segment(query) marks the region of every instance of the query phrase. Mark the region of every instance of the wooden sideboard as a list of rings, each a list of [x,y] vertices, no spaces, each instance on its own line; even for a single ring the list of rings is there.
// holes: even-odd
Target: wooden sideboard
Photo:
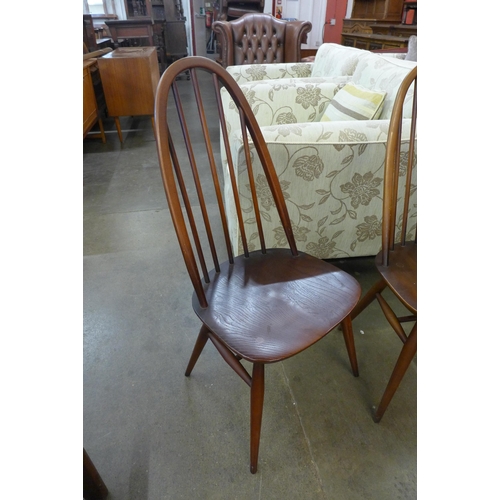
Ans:
[[[355,47],[360,49],[371,50],[394,48],[400,48],[407,47],[409,37],[397,36],[369,33],[342,33],[342,44],[346,46]]]
[[[98,59],[98,64],[109,116],[114,117],[120,141],[123,142],[122,134],[119,120],[119,116],[133,116],[150,115],[154,126],[154,102],[159,79],[159,67],[155,47],[123,47],[115,50]]]
[[[99,117],[99,113],[90,69],[98,63],[95,59],[90,59],[83,62],[83,138],[87,137],[88,134],[96,122],[99,124],[100,132],[99,136],[101,137],[103,143],[105,143],[106,139],[103,126],[102,121]]]
[[[354,0],[351,19],[343,19],[342,44],[367,50],[398,48],[407,47],[410,36],[417,34],[416,16],[417,0]],[[412,24],[406,24],[408,8],[414,10],[413,20]]]

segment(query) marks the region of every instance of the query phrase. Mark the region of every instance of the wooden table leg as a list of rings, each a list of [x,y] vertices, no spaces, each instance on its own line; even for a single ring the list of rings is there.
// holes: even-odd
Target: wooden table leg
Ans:
[[[120,142],[123,143],[123,140],[121,128],[120,124],[119,117],[116,117],[114,118]]]
[[[103,143],[106,143],[106,138],[104,129],[102,121],[102,119],[99,119],[98,122],[100,130],[101,138]]]

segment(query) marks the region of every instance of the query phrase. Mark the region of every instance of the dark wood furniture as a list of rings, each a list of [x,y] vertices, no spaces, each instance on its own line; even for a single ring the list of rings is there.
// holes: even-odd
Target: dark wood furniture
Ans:
[[[181,0],[125,0],[124,3],[127,15],[127,19],[151,19],[154,21],[166,21],[183,20],[184,14]]]
[[[135,18],[133,19],[125,20],[107,21],[106,23],[113,39],[115,48],[125,45],[128,46],[143,46],[155,47],[157,50],[157,57],[163,71],[165,64],[164,21],[156,21],[146,18]]]
[[[360,286],[354,278],[327,262],[297,251],[291,224],[278,178],[258,124],[241,89],[231,76],[217,62],[201,57],[189,57],[174,62],[163,75],[158,88],[155,109],[155,127],[160,165],[168,204],[181,249],[193,287],[192,305],[202,324],[185,375],[190,375],[206,343],[209,339],[223,358],[250,388],[250,471],[255,474],[257,468],[264,395],[264,365],[290,358],[317,342],[338,325],[342,326],[352,371],[357,377],[358,371],[350,314],[360,296]],[[260,237],[249,241],[244,232],[239,190],[236,181],[219,87],[223,87],[230,93],[241,118],[242,137],[249,176],[247,187],[257,208],[259,198],[276,205],[290,248],[267,248],[261,228],[261,217],[259,209],[255,211]],[[227,226],[227,213],[223,201],[220,173],[219,135],[212,145],[207,122],[219,119],[222,138],[229,164],[228,188],[233,188],[236,212],[240,221],[244,254],[237,256],[233,254]],[[188,70],[192,81],[191,92],[179,89],[176,78]],[[264,173],[255,179],[252,172],[253,155],[260,158]],[[196,129],[201,131],[203,141],[191,144],[190,132]],[[206,205],[207,194],[213,187],[214,207]],[[207,106],[203,104],[206,93],[212,96],[212,102]],[[240,361],[252,364],[251,375]],[[188,106],[199,112],[183,113]],[[248,133],[254,141],[250,151]],[[187,122],[196,117],[197,123]],[[252,251],[253,245],[261,248]],[[217,106],[213,105],[214,94]]]
[[[263,13],[265,2],[264,0],[220,0],[218,9],[215,9],[215,17],[216,19],[225,21],[237,19],[242,16],[248,13]]]
[[[83,138],[87,137],[90,131],[97,122],[100,130],[99,136],[104,144],[106,141],[106,137],[104,131],[102,120],[99,115],[99,110],[94,90],[94,86],[91,72],[91,68],[96,66],[97,63],[95,59],[83,60]]]
[[[129,20],[123,20],[107,21],[106,23],[108,26],[112,37],[115,42],[116,43],[124,39],[145,39],[148,46],[164,46],[164,42],[160,39],[163,37],[163,22],[154,22],[149,19],[131,19]]]
[[[85,449],[83,449],[83,496],[84,500],[102,500],[106,499],[108,495],[108,491],[107,487]]]
[[[409,38],[405,37],[367,33],[354,33],[346,34],[342,34],[343,45],[371,51],[378,49],[403,48],[407,47]]]
[[[125,5],[127,20],[107,22],[111,35],[115,42],[115,47],[122,46],[157,46],[160,71],[163,72],[169,62],[179,57],[187,56],[187,37],[181,0],[126,0]]]
[[[254,14],[246,14],[235,20],[229,21],[217,21],[212,25],[220,46],[220,57],[218,61],[224,68],[231,65],[277,63],[288,62],[297,62],[301,60],[301,43],[307,39],[307,34],[313,29],[310,21],[282,21],[268,14],[258,13]]]
[[[379,422],[384,414],[417,350],[417,242],[407,240],[411,222],[408,218],[408,202],[411,189],[411,175],[416,156],[415,146],[417,111],[417,68],[414,68],[403,81],[395,101],[389,127],[385,165],[384,180],[382,235],[382,250],[376,257],[375,262],[381,278],[360,301],[352,313],[352,319],[364,310],[376,297],[386,318],[403,343],[403,347],[380,403],[374,415],[375,422]],[[413,106],[409,149],[407,153],[401,154],[401,136],[403,108],[408,89],[413,85]],[[396,315],[382,295],[386,288],[390,289],[411,314],[400,318]],[[398,194],[404,196],[404,208],[400,215],[397,210]],[[405,333],[402,322],[415,322],[409,334]]]
[[[187,48],[187,40],[184,20],[178,20],[176,21],[166,21],[165,26],[165,36],[166,54],[167,62],[170,63],[182,57],[186,57],[188,53]]]
[[[114,48],[114,44],[112,38],[106,37],[102,38],[96,39],[97,50],[102,49],[109,48],[113,49]]]
[[[96,36],[92,18],[91,14],[83,14],[83,41],[87,48],[91,52],[97,50]]]
[[[153,123],[154,101],[159,78],[159,68],[155,47],[123,47],[115,50],[98,59],[98,63],[109,116],[114,117],[120,141],[123,142],[119,116],[131,116],[150,115]]]
[[[416,14],[414,18],[415,22],[410,25],[404,23],[408,6],[406,0],[354,0],[351,18],[343,20],[342,44],[367,50],[374,50],[407,47],[410,35],[417,35]],[[416,10],[416,0],[409,3]]]

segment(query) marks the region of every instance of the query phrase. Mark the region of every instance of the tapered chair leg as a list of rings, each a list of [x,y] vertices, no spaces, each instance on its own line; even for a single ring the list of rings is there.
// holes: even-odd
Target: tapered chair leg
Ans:
[[[257,470],[259,447],[260,439],[264,397],[264,364],[260,363],[254,363],[252,375],[251,394],[251,415],[250,430],[251,434],[250,439],[250,470],[253,475]]]
[[[196,342],[194,347],[187,367],[185,372],[185,376],[189,376],[197,361],[200,355],[204,348],[209,337],[208,334],[208,330],[206,326],[202,325]]]
[[[384,279],[380,279],[361,299],[357,304],[353,310],[350,315],[352,321],[356,317],[375,299],[377,294],[381,293],[386,287],[387,285]]]
[[[399,356],[389,381],[380,403],[375,413],[373,418],[376,423],[380,422],[401,381],[417,351],[417,324],[415,323],[405,343]]]
[[[123,143],[123,139],[121,127],[119,117],[116,117],[114,118],[116,127],[120,142]]]
[[[358,366],[353,334],[352,323],[350,316],[347,316],[342,322],[342,330],[348,354],[353,374],[356,378],[359,376]]]

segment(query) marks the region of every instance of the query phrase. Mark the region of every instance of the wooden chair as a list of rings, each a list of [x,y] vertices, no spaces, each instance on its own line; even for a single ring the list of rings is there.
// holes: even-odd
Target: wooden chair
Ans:
[[[264,368],[266,364],[281,361],[294,356],[318,341],[337,326],[341,324],[353,375],[359,376],[350,315],[361,294],[359,283],[349,275],[325,261],[297,251],[291,224],[276,172],[254,115],[239,86],[221,66],[207,58],[187,57],[172,64],[163,75],[158,86],[155,107],[155,131],[163,182],[170,212],[194,291],[191,304],[202,323],[185,375],[190,375],[206,343],[209,339],[228,364],[250,386],[250,471],[255,474],[257,466],[264,396]],[[289,248],[267,248],[260,228],[260,250],[250,251],[256,240],[250,241],[244,233],[242,209],[229,149],[228,136],[219,87],[227,89],[239,111],[247,167],[249,173],[248,186],[255,206],[259,207],[259,198],[275,205],[281,218]],[[226,188],[234,192],[234,206],[240,221],[244,254],[233,256],[219,176],[219,125],[215,125],[217,119],[220,124],[221,135],[229,160]],[[268,187],[263,187],[260,178],[257,188],[252,169],[252,155],[260,157]],[[187,90],[179,87],[176,76],[189,70],[192,92],[185,101]],[[208,120],[217,132],[214,146],[211,141]],[[208,203],[207,191],[210,186],[214,189],[214,203]],[[227,256],[226,262],[220,262],[218,246]],[[197,119],[198,129],[188,123],[188,117]],[[216,221],[220,223],[221,238],[216,237]],[[261,208],[254,215],[261,227]],[[247,361],[253,366],[250,374],[244,365]],[[211,92],[211,102],[203,100],[207,92]],[[203,251],[204,241],[210,249],[206,255]],[[210,255],[215,268],[208,270]],[[249,142],[247,130],[253,142]]]
[[[382,232],[382,249],[375,260],[381,278],[360,301],[350,316],[354,318],[376,298],[379,303],[386,318],[404,344],[380,403],[374,415],[375,422],[379,422],[384,414],[417,350],[417,257],[416,224],[411,228],[408,216],[409,198],[412,187],[411,180],[413,168],[416,161],[416,152],[415,147],[417,112],[417,68],[415,67],[403,81],[395,101],[389,127],[385,165],[384,182]],[[413,88],[412,115],[410,129],[410,139],[405,141],[405,153],[402,152],[402,144],[403,110],[410,95],[407,91]],[[382,291],[388,287],[411,314],[407,316],[398,317],[382,295]],[[415,322],[410,332],[406,334],[401,324],[408,321]],[[414,230],[416,235],[414,241],[407,240],[408,234]],[[403,206],[402,214],[398,215],[397,207],[398,203]],[[399,199],[404,196],[403,204]]]

